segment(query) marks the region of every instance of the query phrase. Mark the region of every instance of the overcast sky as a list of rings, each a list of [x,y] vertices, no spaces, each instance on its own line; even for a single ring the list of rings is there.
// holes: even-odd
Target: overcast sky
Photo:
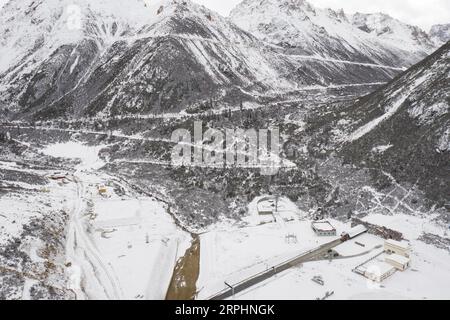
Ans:
[[[365,13],[380,12],[386,13],[398,19],[411,24],[418,25],[428,31],[432,24],[446,23],[450,23],[450,0],[309,0],[310,3],[318,7],[338,9],[342,8],[348,13],[361,12]],[[226,16],[233,7],[242,0],[194,0]],[[0,0],[1,7],[7,0]]]

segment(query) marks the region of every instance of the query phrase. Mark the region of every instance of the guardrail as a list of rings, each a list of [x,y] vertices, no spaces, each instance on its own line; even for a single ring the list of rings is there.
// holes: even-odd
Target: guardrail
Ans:
[[[364,272],[360,271],[359,269],[363,266],[372,261],[380,256],[384,253],[384,249],[383,251],[377,254],[369,259],[358,265],[354,268],[351,270],[355,273],[362,275],[364,275]]]

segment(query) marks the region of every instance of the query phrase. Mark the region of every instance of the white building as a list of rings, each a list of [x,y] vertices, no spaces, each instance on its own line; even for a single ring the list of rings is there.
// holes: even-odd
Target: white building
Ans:
[[[404,240],[402,241],[398,241],[390,239],[385,241],[384,248],[385,252],[389,254],[395,254],[406,257],[410,258],[411,248],[410,243]]]
[[[409,268],[410,264],[410,259],[404,256],[396,254],[390,254],[392,255],[387,255],[385,259],[386,262],[396,268],[397,270],[404,271]]]
[[[355,237],[367,232],[369,230],[363,225],[358,225],[352,228],[348,231],[348,234],[350,238],[351,239],[355,238]]]
[[[315,233],[319,236],[336,236],[337,232],[335,227],[328,221],[315,221],[311,223],[311,226]]]
[[[365,269],[364,276],[369,279],[373,281],[381,283],[383,281],[392,275],[396,272],[396,268],[393,266],[387,263],[383,262],[375,262],[377,263],[370,264],[365,267]]]

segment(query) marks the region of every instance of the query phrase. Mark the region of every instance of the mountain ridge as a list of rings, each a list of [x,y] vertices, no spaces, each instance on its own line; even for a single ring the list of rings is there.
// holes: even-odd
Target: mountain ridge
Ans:
[[[396,78],[379,90],[363,98],[343,112],[348,115],[344,120],[352,125],[347,130],[345,144],[341,153],[348,161],[383,171],[390,172],[397,181],[402,184],[416,185],[425,192],[428,198],[438,202],[440,206],[444,205],[450,191],[447,181],[450,179],[448,165],[450,158],[450,81],[449,76],[450,42],[448,42],[434,53]]]
[[[11,1],[0,13],[3,29],[19,31],[7,33],[0,41],[7,44],[3,47],[3,53],[16,52],[0,74],[0,108],[8,109],[13,116],[40,119],[105,115],[177,111],[214,101],[238,103],[244,99],[254,99],[255,95],[271,93],[277,95],[311,86],[347,85],[385,82],[400,72],[401,68],[382,65],[291,54],[276,46],[268,45],[213,11],[189,1],[175,0],[164,0],[146,8],[143,1],[133,0],[135,10],[147,10],[135,21],[129,21],[130,13],[120,14],[116,19],[110,12],[116,12],[120,4],[119,0],[103,0],[92,6],[85,0],[78,0],[79,12],[67,12],[71,7],[65,7],[69,0],[52,0],[48,2],[27,0],[22,2]],[[67,34],[69,15],[80,14],[82,24]],[[26,12],[15,16],[13,8],[27,8]],[[22,33],[26,33],[26,42],[16,42]],[[53,20],[47,21],[42,18],[49,13]],[[114,11],[108,7],[108,3],[116,4]],[[47,31],[41,37],[41,30]]]
[[[230,19],[242,28],[262,39],[285,47],[288,52],[315,55],[332,58],[345,59],[361,62],[369,62],[402,67],[408,67],[421,60],[436,49],[428,35],[417,27],[405,24],[384,14],[365,15],[361,14],[346,15],[343,10],[322,9],[316,8],[306,1],[302,0],[265,0],[261,1],[251,0],[246,0],[234,8],[230,15]],[[395,31],[389,38],[389,33],[379,34],[376,29]]]

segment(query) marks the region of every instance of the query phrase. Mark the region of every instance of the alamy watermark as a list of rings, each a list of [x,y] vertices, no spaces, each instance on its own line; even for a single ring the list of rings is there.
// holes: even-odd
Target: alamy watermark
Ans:
[[[190,131],[186,129],[177,129],[172,134],[172,140],[176,145],[172,148],[171,161],[172,166],[189,166],[219,168],[255,168],[259,169],[262,175],[275,175],[284,165],[280,155],[280,132],[278,127],[273,127],[266,129],[226,129],[222,130],[216,129],[209,129],[203,133],[203,123],[199,121],[194,123],[193,138]]]

